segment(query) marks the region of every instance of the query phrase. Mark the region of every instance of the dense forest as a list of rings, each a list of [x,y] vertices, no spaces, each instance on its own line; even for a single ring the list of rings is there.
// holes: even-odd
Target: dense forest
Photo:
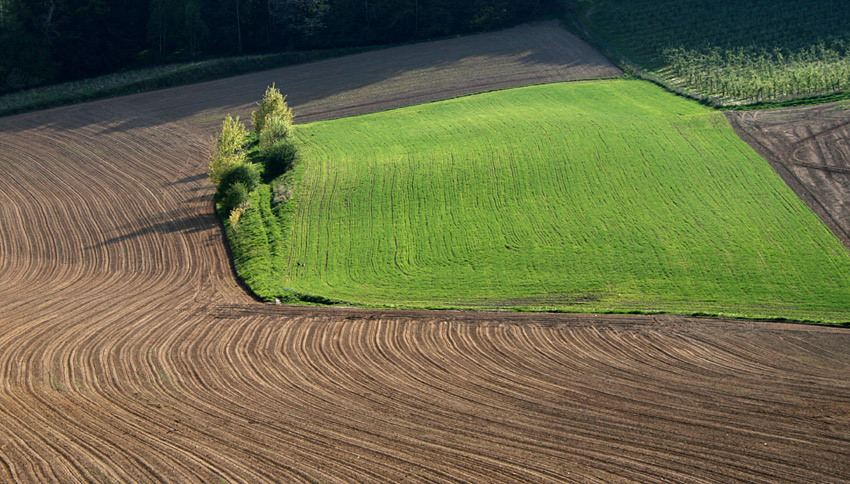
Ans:
[[[218,56],[383,44],[490,30],[524,21],[546,13],[553,8],[553,0],[148,0],[0,0],[0,93],[43,84],[84,78],[128,68]]]

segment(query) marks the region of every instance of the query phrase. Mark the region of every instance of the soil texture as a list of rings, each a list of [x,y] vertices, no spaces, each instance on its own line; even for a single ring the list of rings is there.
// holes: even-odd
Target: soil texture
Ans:
[[[511,85],[617,72],[599,56],[586,61],[569,52],[591,52],[549,23],[483,36],[401,48],[281,70],[0,119],[0,483],[24,483],[529,482],[615,483],[694,482],[850,482],[850,332],[838,328],[645,316],[608,316],[475,312],[414,312],[273,306],[255,302],[235,281],[211,202],[212,188],[205,176],[210,140],[225,113],[245,115],[273,80],[289,95],[301,120],[328,118]]]

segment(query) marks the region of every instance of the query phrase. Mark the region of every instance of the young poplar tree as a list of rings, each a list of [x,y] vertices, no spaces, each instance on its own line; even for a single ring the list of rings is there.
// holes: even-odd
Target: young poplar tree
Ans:
[[[266,91],[263,100],[259,105],[259,109],[252,112],[252,118],[254,130],[260,137],[268,119],[272,117],[279,117],[285,122],[291,125],[294,119],[294,115],[285,100],[285,98],[273,84]]]
[[[244,125],[240,122],[239,117],[234,118],[229,114],[222,123],[222,133],[217,140],[216,152],[213,156],[209,164],[209,175],[212,182],[218,186],[224,173],[231,167],[237,164],[245,162],[246,156],[244,149],[246,141],[247,131]]]

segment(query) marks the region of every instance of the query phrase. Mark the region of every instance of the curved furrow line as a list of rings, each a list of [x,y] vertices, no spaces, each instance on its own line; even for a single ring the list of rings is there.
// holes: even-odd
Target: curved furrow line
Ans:
[[[530,428],[533,426],[528,425],[524,419],[523,420],[523,421],[518,424],[521,425],[526,428]],[[524,378],[511,378],[509,379],[505,379],[506,381],[527,380]],[[570,432],[574,439],[576,435],[576,433],[575,432]],[[527,409],[527,407],[523,407],[523,411]],[[474,358],[470,360],[477,360],[477,358]],[[498,364],[495,368],[499,368]],[[528,417],[525,415],[523,415],[523,417]],[[538,403],[540,402],[536,402],[534,403]],[[585,446],[587,445],[585,442]],[[551,419],[551,414],[550,417]]]
[[[612,385],[618,388],[620,388],[622,385],[620,383],[616,383],[618,384]]]
[[[240,394],[234,397],[228,399],[226,395],[216,394],[222,391],[231,389],[235,386],[233,381],[222,381],[215,389],[214,393],[209,398],[199,402],[192,402],[191,404],[203,412],[209,412],[209,415],[223,419],[228,417],[222,413],[222,409],[240,408],[247,401],[252,401],[261,404],[258,406],[262,409],[264,404],[272,405],[276,402],[280,402],[280,397],[268,400],[264,402],[257,402],[256,395],[251,399],[246,399],[246,395]],[[267,415],[254,413],[250,416],[237,415],[241,421],[252,420],[252,418],[263,421],[273,421],[277,415],[271,414]],[[312,437],[308,434],[300,434],[296,433],[290,438],[296,442],[308,442],[316,439],[318,435]],[[323,449],[333,448],[332,441],[322,444],[323,439],[318,441]],[[221,341],[222,334],[213,339],[216,341]],[[258,432],[262,433],[260,427],[252,427]],[[365,474],[366,470],[364,467],[363,471]],[[202,408],[206,406],[210,408]]]
[[[410,398],[411,396],[416,399],[417,402],[425,402],[426,408],[435,404],[424,395],[416,395],[418,388],[411,388],[401,389],[395,386],[395,378],[389,383],[393,388],[394,392],[402,392],[405,398]],[[439,424],[440,421],[447,422],[454,422],[468,420],[475,417],[473,415],[467,412],[462,412],[464,413],[454,415],[448,414],[443,417],[442,416],[435,419],[432,417],[428,418],[427,414],[419,417],[430,421],[435,424]],[[433,375],[433,371],[429,371],[427,364],[418,366],[418,369],[413,371],[419,374],[419,381],[423,382],[428,386],[436,387],[433,382],[429,382],[423,377]],[[441,369],[438,364],[436,370],[439,370],[441,377],[445,374],[442,367]],[[479,439],[477,440],[490,440],[485,436],[478,435]],[[403,352],[396,352],[393,354],[406,354]],[[395,397],[393,399],[403,400],[401,399],[403,398]],[[494,422],[490,420],[489,424],[492,425]],[[397,334],[398,334],[398,331],[392,331]],[[457,405],[449,405],[453,407]],[[370,373],[375,374],[375,372],[371,372]]]
[[[133,408],[135,402],[117,401],[113,400],[106,407],[105,412],[110,412],[108,419],[115,423],[123,423],[124,419],[116,413],[114,409],[122,409]],[[129,429],[125,429],[121,432],[115,432],[119,435],[145,435],[155,429],[144,429],[142,422],[151,420],[151,414],[138,413],[138,420],[140,424],[134,425]],[[161,455],[166,456],[172,455],[176,449],[191,457],[196,454],[190,450],[195,444],[184,444],[181,449],[170,444],[160,451]],[[196,466],[200,469],[207,468],[216,468],[213,464],[202,456],[190,458],[197,462]],[[157,448],[160,437],[152,436],[155,440],[148,442],[143,442],[143,448]],[[138,447],[140,445],[118,445],[107,442],[106,446],[118,449]],[[169,468],[176,464],[186,465],[186,462],[176,461],[168,465],[164,465],[161,460],[157,468]],[[87,405],[80,406],[91,410],[97,406],[96,401],[92,401]],[[208,478],[198,477],[194,482],[206,482]],[[161,427],[161,433],[166,434],[169,427]],[[218,475],[227,476],[227,471],[217,471]],[[96,434],[105,435],[110,435],[105,431],[101,431]],[[229,468],[235,467],[231,461]],[[110,388],[111,392],[115,392],[115,388]],[[96,388],[97,382],[92,387]]]
[[[218,392],[212,392],[207,395],[197,391],[187,392],[188,386],[195,383],[185,378],[179,371],[173,374],[169,372],[178,370],[181,365],[171,364],[174,358],[174,352],[185,353],[177,346],[177,332],[169,332],[164,334],[168,339],[156,341],[151,341],[151,346],[161,348],[160,352],[148,352],[143,365],[148,367],[151,373],[167,378],[168,384],[161,378],[156,382],[162,392],[174,392],[182,397],[190,397],[194,400],[182,402],[184,406],[188,406],[200,413],[206,415],[212,420],[223,422],[231,420],[233,416],[226,413],[225,409],[237,408],[241,404],[252,401],[251,399],[239,398],[231,400]],[[244,446],[244,452],[250,452],[254,460],[264,457],[249,449],[253,445],[250,439],[245,440],[241,437],[233,437],[230,444]],[[232,388],[231,382],[223,381],[218,388],[223,389]],[[221,438],[213,434],[206,434],[206,439],[215,440]],[[290,468],[285,470],[291,474],[298,475]],[[201,398],[194,397],[197,393],[201,393]],[[270,479],[271,475],[265,475],[264,479]],[[248,420],[240,417],[240,421]],[[263,477],[261,474],[255,477]],[[162,351],[166,348],[170,350]]]
[[[43,407],[38,400],[30,397],[25,400],[13,397],[3,397],[4,413],[8,412],[10,416],[4,420],[12,421],[13,429],[10,435],[18,437],[19,450],[34,457],[31,461],[40,469],[31,468],[32,475],[40,475],[44,482],[82,482],[82,479],[71,477],[77,474],[82,476],[86,471],[86,464],[80,458],[90,461],[99,461],[103,456],[99,450],[87,447],[84,441],[78,441],[55,421],[62,420],[63,416],[54,414],[48,407]]]
[[[533,477],[532,480],[534,480]],[[538,478],[539,480],[539,475]]]
[[[62,375],[56,375],[55,379],[51,377],[50,385],[52,386],[54,391],[63,393],[72,388],[75,383],[69,374],[73,372],[68,363],[64,363],[68,366],[64,368],[67,373],[62,378]],[[61,411],[52,408],[53,411],[47,411],[45,412],[54,414],[60,419],[67,419],[66,414],[66,408]],[[39,386],[36,382],[29,393],[38,399],[43,392],[39,391]],[[86,442],[92,440],[97,440],[96,433],[85,439],[80,440]],[[63,369],[59,363],[54,363],[57,372],[61,372]],[[46,355],[43,359],[47,361],[56,360]],[[41,400],[45,406],[50,407],[49,401]],[[39,373],[38,369],[30,368],[31,373]],[[92,409],[91,405],[82,405],[81,408],[85,408]],[[68,408],[76,409],[77,405],[70,405]],[[115,448],[122,448],[126,446],[112,446]],[[59,343],[60,348],[66,345]],[[49,348],[45,353],[50,353]],[[37,365],[30,365],[34,367]]]

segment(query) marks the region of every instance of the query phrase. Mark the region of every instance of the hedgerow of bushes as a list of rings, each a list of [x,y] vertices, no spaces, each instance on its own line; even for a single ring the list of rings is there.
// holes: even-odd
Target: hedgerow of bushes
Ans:
[[[215,196],[216,207],[225,227],[237,272],[256,295],[267,301],[329,303],[333,301],[299,293],[279,285],[283,275],[278,273],[287,261],[289,234],[297,202],[295,187],[291,170],[298,161],[298,147],[293,138],[293,113],[278,89],[273,86],[267,89],[264,97],[257,110],[252,113],[254,132],[249,132],[241,121],[228,115],[223,122],[221,135],[217,138],[216,149],[209,163],[209,176],[217,188]]]

